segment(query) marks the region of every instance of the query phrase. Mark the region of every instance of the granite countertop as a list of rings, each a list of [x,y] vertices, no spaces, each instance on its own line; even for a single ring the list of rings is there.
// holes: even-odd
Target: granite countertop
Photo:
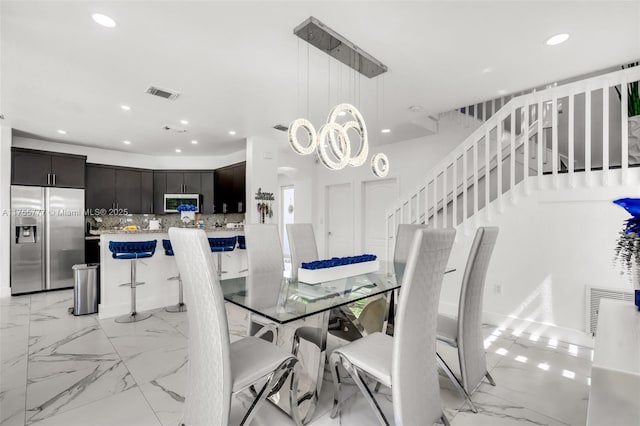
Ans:
[[[151,230],[147,229],[142,229],[135,231],[131,231],[119,229],[104,229],[100,230],[92,230],[91,235],[97,236],[107,234],[168,234],[168,229]],[[217,227],[211,227],[203,228],[207,232],[232,232],[236,231],[239,232],[243,232],[243,226],[235,228]],[[193,229],[198,229],[196,228],[190,228]]]

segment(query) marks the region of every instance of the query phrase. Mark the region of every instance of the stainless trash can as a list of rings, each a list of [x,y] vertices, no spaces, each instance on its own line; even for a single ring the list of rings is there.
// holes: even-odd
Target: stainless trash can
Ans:
[[[74,275],[74,305],[72,310],[74,316],[97,313],[98,309],[99,286],[98,263],[91,264],[77,264],[72,267]]]

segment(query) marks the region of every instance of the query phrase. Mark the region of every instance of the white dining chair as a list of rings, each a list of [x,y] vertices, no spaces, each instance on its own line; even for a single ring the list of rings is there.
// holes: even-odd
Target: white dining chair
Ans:
[[[330,363],[334,384],[334,402],[331,417],[335,417],[341,409],[341,382],[339,365],[344,367],[374,410],[381,424],[390,424],[365,381],[366,374],[380,383],[391,388],[395,425],[427,425],[440,421],[448,426],[448,421],[443,411],[440,395],[436,357],[436,325],[439,298],[443,277],[455,236],[455,229],[440,229],[435,230],[416,230],[412,243],[403,279],[394,337],[381,333],[373,333],[334,351]]]
[[[286,376],[292,373],[297,361],[296,357],[284,350],[256,337],[247,337],[230,344],[223,294],[217,276],[206,234],[203,230],[171,228],[169,232],[179,272],[183,282],[185,298],[189,307],[187,314],[190,323],[188,341],[189,365],[182,425],[191,426],[228,424],[232,396],[256,385],[259,390],[255,399],[242,419],[241,424],[249,424],[255,416],[260,405],[270,393],[276,391],[275,387],[283,385]],[[292,407],[296,407],[297,381],[294,376],[290,383],[290,399]],[[297,410],[293,409],[292,416],[297,425],[301,424]]]
[[[318,252],[312,224],[309,223],[286,224],[287,235],[291,254],[291,278],[295,280],[298,275],[298,268],[300,268],[302,262],[306,262],[319,260]]]
[[[248,273],[253,274],[272,273],[279,272],[284,273],[284,267],[283,252],[277,225],[273,224],[248,224],[244,226],[248,266]]]
[[[484,342],[482,331],[482,303],[487,271],[499,231],[498,227],[480,227],[477,231],[470,251],[462,281],[457,318],[441,314],[438,316],[437,331],[437,340],[457,349],[461,375],[460,381],[438,353],[438,362],[458,391],[462,394],[474,413],[478,412],[470,397],[485,376],[491,385],[495,386],[495,382],[487,370]]]
[[[396,276],[401,277],[404,271],[409,256],[414,235],[417,230],[427,229],[427,225],[417,224],[399,224],[397,231],[393,259]]]

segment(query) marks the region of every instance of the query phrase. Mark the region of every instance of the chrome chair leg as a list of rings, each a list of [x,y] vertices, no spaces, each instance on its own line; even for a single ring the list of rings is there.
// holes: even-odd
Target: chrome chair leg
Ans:
[[[334,353],[331,357],[334,363],[341,364],[352,378],[368,402],[374,409],[377,417],[381,424],[385,426],[390,426],[390,424],[370,389],[362,379],[358,371],[357,367],[353,366],[349,361],[338,353]],[[334,410],[332,410],[332,415],[334,418],[337,413],[337,408],[334,406]],[[336,396],[334,394],[334,405]],[[332,374],[335,369],[332,368]]]
[[[492,386],[496,386],[496,384],[494,380],[488,371],[485,376],[489,382]]]
[[[450,368],[438,353],[436,353],[438,363],[441,369],[446,373],[448,377],[452,382],[460,394],[464,397],[466,401],[469,405],[473,413],[477,413],[477,410],[471,399],[469,394],[466,391],[458,379],[455,375]]]

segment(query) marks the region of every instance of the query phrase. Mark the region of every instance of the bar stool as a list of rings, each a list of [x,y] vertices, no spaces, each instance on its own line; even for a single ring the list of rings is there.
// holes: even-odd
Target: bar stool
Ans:
[[[150,317],[152,313],[138,313],[136,310],[136,287],[145,283],[136,281],[136,268],[138,259],[151,257],[154,255],[157,243],[157,240],[150,241],[128,241],[124,242],[112,241],[109,242],[109,249],[112,253],[113,259],[126,260],[131,260],[131,282],[122,284],[120,286],[130,285],[131,289],[131,313],[120,317],[115,318],[115,322],[122,323],[130,323],[144,320]]]
[[[217,253],[217,274],[219,279],[221,279],[221,274],[228,272],[222,270],[222,252],[234,251],[237,242],[237,238],[235,235],[234,237],[214,238],[208,238],[210,248],[212,253]]]
[[[179,285],[179,302],[178,304],[165,307],[165,311],[170,313],[185,312],[187,311],[186,305],[183,301],[183,286],[180,274],[179,275],[167,278],[167,281],[178,281]],[[170,240],[164,239],[163,238],[162,242],[165,255],[170,256],[174,256],[174,254]]]
[[[243,235],[238,235],[237,238],[238,245],[237,248],[242,250],[246,250],[246,243],[245,236]],[[240,270],[239,273],[248,272],[248,269],[246,268]]]

